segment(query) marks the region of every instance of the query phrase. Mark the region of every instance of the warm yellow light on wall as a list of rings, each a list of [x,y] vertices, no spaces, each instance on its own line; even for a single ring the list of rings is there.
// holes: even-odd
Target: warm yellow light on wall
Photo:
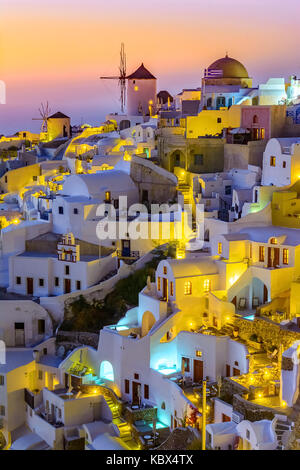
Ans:
[[[206,292],[210,291],[211,287],[211,283],[210,279],[205,279],[204,282],[204,291]]]
[[[139,89],[140,88],[136,85],[135,87],[134,85],[134,91],[138,91]]]
[[[282,400],[281,405],[284,409],[285,407],[286,409],[287,405],[286,401]]]
[[[229,279],[229,285],[231,286],[238,280],[239,276],[237,275],[234,276]]]
[[[13,219],[12,223],[16,225],[20,223],[20,220],[18,219]]]

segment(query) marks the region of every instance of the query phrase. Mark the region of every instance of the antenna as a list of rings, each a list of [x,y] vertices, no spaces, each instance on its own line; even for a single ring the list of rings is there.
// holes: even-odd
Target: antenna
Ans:
[[[126,59],[125,48],[124,43],[121,43],[120,55],[119,76],[103,76],[99,78],[102,79],[109,79],[116,80],[120,81],[118,83],[120,87],[120,94],[121,112],[124,113],[126,102]]]
[[[48,119],[50,115],[51,112],[48,101],[47,101],[45,105],[42,102],[40,107],[38,110],[40,114],[41,117],[39,118],[32,118],[32,120],[37,120],[42,121],[41,130],[42,133],[47,133],[48,129]]]

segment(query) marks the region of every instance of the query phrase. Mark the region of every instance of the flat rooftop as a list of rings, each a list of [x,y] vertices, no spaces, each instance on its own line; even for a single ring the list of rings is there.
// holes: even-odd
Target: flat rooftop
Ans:
[[[57,254],[53,253],[45,253],[32,251],[26,251],[16,256],[20,257],[37,258],[52,258],[57,259]],[[99,259],[104,257],[106,256],[86,255],[80,255],[80,261],[83,262],[91,262]],[[67,261],[69,260],[64,260]]]
[[[0,374],[4,374],[23,366],[24,366],[34,361],[33,354],[33,349],[29,349],[21,348],[18,349],[14,348],[8,348],[6,351],[6,364],[0,364]]]

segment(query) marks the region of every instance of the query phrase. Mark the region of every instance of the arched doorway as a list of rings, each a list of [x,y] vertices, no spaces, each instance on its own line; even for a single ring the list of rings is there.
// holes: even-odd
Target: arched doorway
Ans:
[[[142,337],[143,337],[148,334],[151,329],[155,323],[156,321],[154,315],[149,311],[145,311],[147,312],[144,312],[142,320]]]
[[[179,167],[184,168],[185,166],[185,157],[184,153],[180,150],[176,150],[172,152],[169,158],[170,166],[170,171],[174,171],[174,167]]]
[[[269,292],[268,288],[261,280],[257,278],[253,278],[252,285],[252,308],[254,309],[263,304],[264,304],[269,301]]]
[[[111,381],[114,381],[114,375],[113,368],[112,364],[108,361],[102,361],[101,365],[100,366],[100,378]]]

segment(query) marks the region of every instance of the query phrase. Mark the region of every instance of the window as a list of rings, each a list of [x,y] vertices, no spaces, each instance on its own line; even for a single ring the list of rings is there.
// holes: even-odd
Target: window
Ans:
[[[40,287],[44,287],[44,279],[40,278],[39,281],[39,285]]]
[[[139,374],[135,373],[134,374],[134,378],[135,380],[139,380]]]
[[[203,165],[204,158],[202,154],[195,154],[194,157],[194,164],[197,165]]]
[[[37,181],[37,176],[33,176],[33,181],[37,182],[35,181]]]
[[[73,213],[75,214],[73,215],[78,215],[78,208],[74,208]]]
[[[270,159],[270,166],[275,167],[276,165],[276,158],[275,156],[271,156]]]
[[[47,348],[43,348],[43,355],[47,355]]]
[[[222,120],[219,116],[217,119],[217,123],[221,123],[222,121]]]
[[[218,254],[222,254],[222,244],[220,241],[218,244]]]
[[[277,240],[275,237],[270,239],[270,243],[276,245],[277,244]]]
[[[170,282],[170,295],[173,296],[174,294],[174,287],[173,282]]]
[[[288,264],[289,262],[289,250],[285,248],[283,250],[283,264]]]
[[[283,161],[282,167],[285,168],[286,168],[286,161]]]
[[[184,295],[191,295],[192,291],[192,283],[190,281],[186,281],[184,285]]]
[[[63,213],[64,215],[64,210],[63,206],[59,206],[58,209],[58,213],[62,215]]]
[[[21,277],[17,276],[16,279],[16,284],[19,285],[21,284]]]
[[[182,357],[182,369],[184,366],[184,371],[186,372],[190,372],[190,359],[185,357]]]
[[[208,98],[207,101],[207,106],[208,108],[212,107],[212,98]]]
[[[167,275],[167,268],[165,265],[163,268],[163,274],[166,275]]]
[[[0,406],[0,416],[5,416],[5,406],[1,405]]]
[[[38,322],[38,333],[39,335],[44,334],[45,334],[45,320],[43,319],[39,319]]]
[[[225,195],[231,195],[231,189],[232,191],[231,185],[226,185],[225,188]]]
[[[111,198],[111,193],[110,191],[106,191],[105,194],[105,200],[106,202],[110,202]]]
[[[39,380],[43,380],[43,372],[44,371],[40,370],[38,372],[38,378]]]
[[[0,386],[3,386],[4,384],[4,376],[2,375],[0,375]]]
[[[55,277],[55,287],[58,287],[59,285],[59,277]]]
[[[5,183],[7,183],[8,179],[6,175],[5,178]]]
[[[81,281],[77,280],[76,283],[76,290],[81,290]]]
[[[265,258],[265,247],[263,246],[259,246],[259,260],[260,262],[264,262]]]
[[[130,383],[128,379],[125,379],[125,393],[128,394],[130,393]]]
[[[144,397],[145,399],[149,399],[149,385],[145,384],[144,387]]]
[[[166,405],[165,402],[162,402],[161,407],[161,409],[165,410],[166,409]]]
[[[161,288],[161,279],[159,276],[157,279],[157,289],[160,290]]]
[[[211,280],[209,279],[205,279],[204,282],[204,290],[205,292],[209,292],[211,289]]]
[[[65,267],[65,275],[69,275],[70,273],[70,268],[67,264]]]
[[[200,350],[196,350],[196,357],[202,357],[202,351]]]

